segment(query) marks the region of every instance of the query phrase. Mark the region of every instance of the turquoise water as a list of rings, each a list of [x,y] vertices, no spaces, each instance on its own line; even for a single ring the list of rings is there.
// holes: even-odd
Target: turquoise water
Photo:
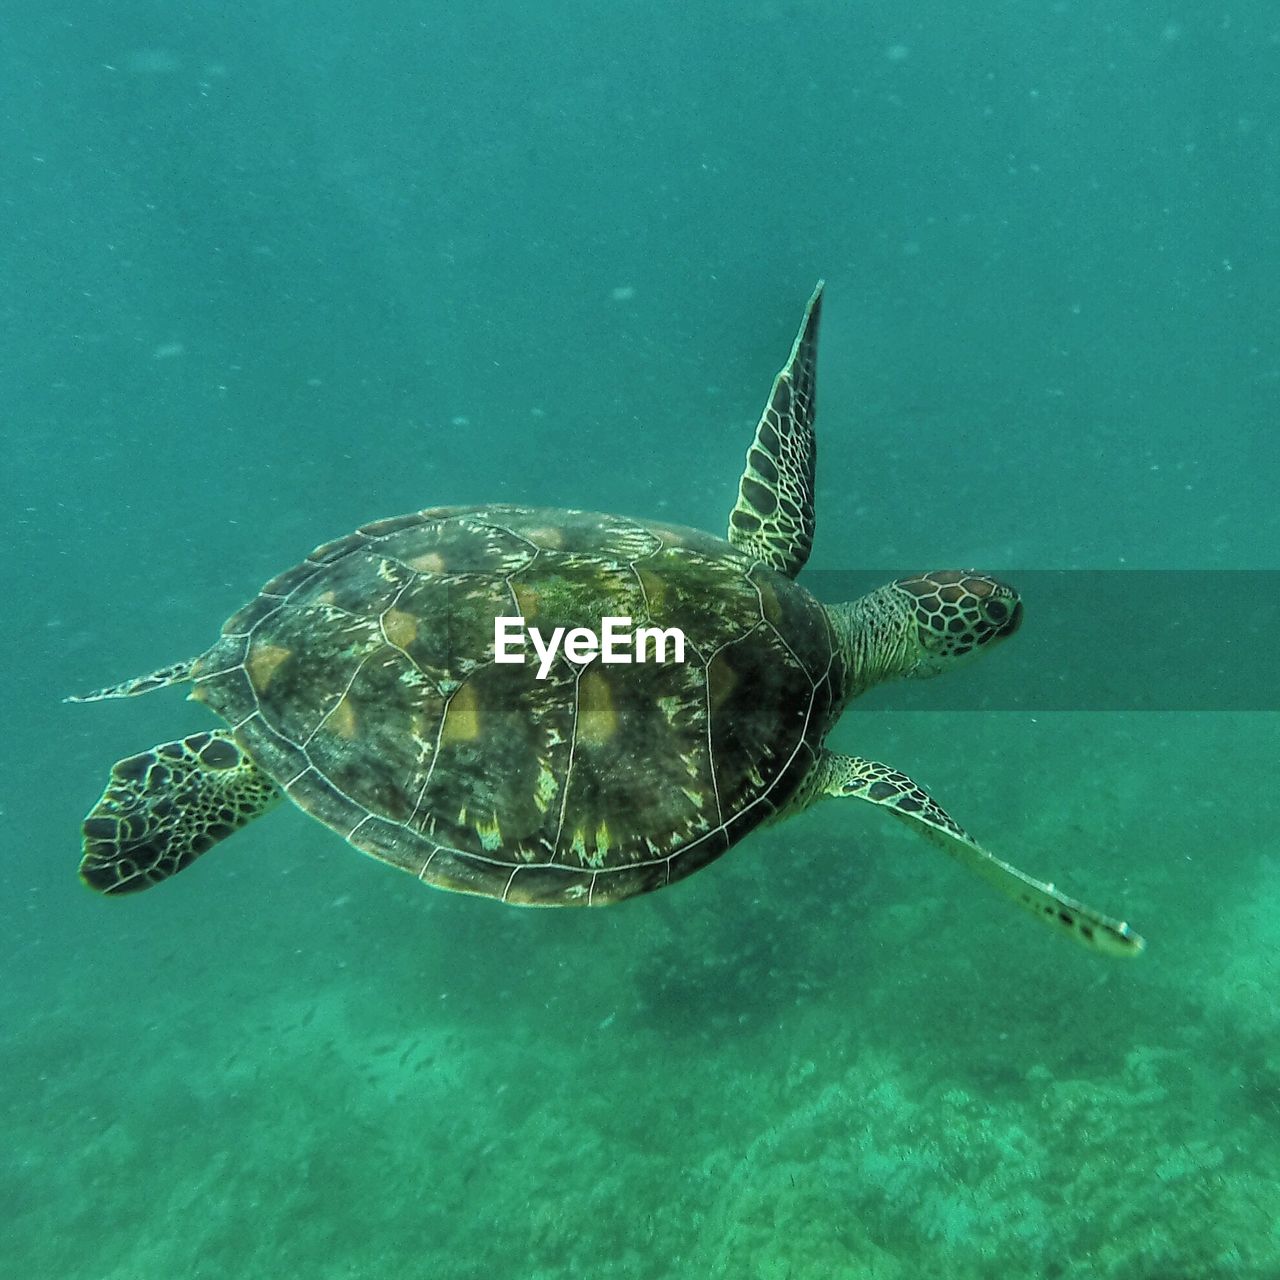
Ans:
[[[830,805],[763,832],[672,890],[596,912],[526,912],[425,889],[362,857],[291,807],[265,817],[176,879],[138,897],[103,901],[78,884],[79,823],[117,757],[214,723],[177,691],[85,708],[59,699],[199,652],[266,578],[361,522],[434,503],[496,500],[599,508],[723,530],[750,432],[816,277],[825,276],[816,570],[976,563],[991,570],[1274,569],[1280,553],[1274,425],[1279,407],[1280,21],[1271,6],[1038,2],[972,7],[790,2],[190,5],[53,3],[10,14],[0,61],[0,225],[4,232],[4,707],[0,1153],[1,1272],[33,1280],[253,1277],[1058,1278],[1185,1280],[1280,1276],[1280,888],[1275,714],[853,710],[833,744],[908,769],[990,848],[1141,927],[1149,954],[1121,965],[1059,942],[869,806]],[[1080,651],[1062,680],[1088,686],[1103,653]],[[1274,670],[1262,670],[1257,705],[1275,705]],[[1018,647],[1040,644],[1032,600]],[[980,676],[998,689],[1003,653]]]

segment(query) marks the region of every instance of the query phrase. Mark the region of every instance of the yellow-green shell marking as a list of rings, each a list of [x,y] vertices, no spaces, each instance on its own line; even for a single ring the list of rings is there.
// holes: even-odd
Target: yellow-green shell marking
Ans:
[[[362,850],[438,886],[530,904],[600,903],[661,887],[702,867],[787,803],[812,765],[844,693],[844,672],[828,615],[803,588],[720,539],[698,531],[580,512],[492,506],[430,510],[370,525],[323,548],[272,582],[225,625],[221,640],[193,667],[194,694],[231,723],[236,739],[296,803]],[[635,626],[679,627],[687,637],[686,662],[572,663],[562,651],[541,681],[535,654],[522,666],[495,662],[494,618],[519,616],[548,635],[557,626],[600,629],[602,616],[630,616]]]

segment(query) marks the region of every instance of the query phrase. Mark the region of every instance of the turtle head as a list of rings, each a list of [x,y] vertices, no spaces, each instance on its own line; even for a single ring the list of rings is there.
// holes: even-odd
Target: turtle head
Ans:
[[[842,647],[846,673],[845,702],[886,679],[928,677],[948,671],[1013,634],[1021,624],[1022,608],[1017,591],[991,577],[969,571],[946,570],[914,575],[890,583],[847,604],[832,606],[829,611]]]
[[[945,570],[921,574],[896,581],[888,587],[907,606],[913,629],[915,656],[903,673],[914,678],[927,677],[947,671],[1015,633],[1022,622],[1022,606],[1017,591],[993,578],[970,571]]]

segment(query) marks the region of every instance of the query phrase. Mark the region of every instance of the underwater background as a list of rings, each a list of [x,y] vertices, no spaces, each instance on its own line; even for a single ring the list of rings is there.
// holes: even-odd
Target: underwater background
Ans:
[[[1011,0],[984,6],[819,0],[397,0],[379,5],[55,1],[7,11],[0,55],[4,739],[0,839],[0,1275],[40,1280],[266,1277],[1008,1278],[1280,1278],[1280,853],[1275,662],[1233,660],[1245,630],[1273,648],[1280,544],[1276,426],[1280,409],[1280,12],[1273,5]],[[85,708],[59,699],[199,652],[265,579],[359,523],[432,504],[500,500],[604,509],[723,530],[752,428],[817,277],[829,281],[820,356],[817,572],[973,566],[1044,584],[1047,569],[1142,574],[1234,669],[1243,697],[1139,697],[1160,662],[1125,663],[1123,624],[1076,645],[1030,589],[1016,644],[899,707],[873,693],[845,717],[832,744],[910,771],[994,852],[1135,924],[1150,940],[1140,961],[1115,963],[1062,943],[870,806],[831,804],[763,832],[670,891],[595,912],[528,912],[421,889],[286,806],[151,893],[104,901],[78,884],[79,824],[117,758],[215,722],[178,691]],[[1032,692],[1015,655],[1053,651],[1052,688]]]

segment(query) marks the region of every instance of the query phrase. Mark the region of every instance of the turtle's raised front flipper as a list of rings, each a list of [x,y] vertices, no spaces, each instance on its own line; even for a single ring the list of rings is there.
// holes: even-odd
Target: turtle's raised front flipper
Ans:
[[[914,780],[884,764],[823,751],[802,800],[816,799],[823,795],[860,798],[883,806],[895,815],[907,821],[1002,894],[1052,926],[1090,948],[1110,955],[1133,956],[1143,951],[1144,941],[1125,924],[1059,893],[1051,884],[1039,882],[983,850]]]
[[[198,659],[194,658],[175,663],[145,675],[129,679],[118,684],[81,695],[69,695],[64,702],[80,703],[145,694],[157,689],[184,682],[190,679],[191,671]]]
[[[737,501],[729,517],[728,542],[793,579],[808,560],[814,533],[814,479],[816,448],[814,431],[816,355],[823,282],[819,282],[808,304],[788,361],[776,378],[748,454]]]
[[[80,876],[92,889],[111,894],[142,890],[184,868],[207,849],[271,807],[282,795],[276,785],[239,747],[228,732],[216,731],[165,744],[114,764],[107,788],[84,822]]]

